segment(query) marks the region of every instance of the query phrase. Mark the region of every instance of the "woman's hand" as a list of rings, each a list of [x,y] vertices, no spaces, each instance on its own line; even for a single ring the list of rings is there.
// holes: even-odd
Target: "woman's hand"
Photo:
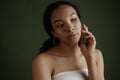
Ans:
[[[89,31],[86,25],[84,23],[81,31],[80,47],[81,51],[82,52],[84,56],[88,58],[89,57],[93,57],[95,52],[96,42],[94,35],[90,32]]]

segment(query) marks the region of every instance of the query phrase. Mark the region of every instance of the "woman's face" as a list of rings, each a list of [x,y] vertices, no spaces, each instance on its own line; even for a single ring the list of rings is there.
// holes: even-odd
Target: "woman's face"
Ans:
[[[55,37],[59,38],[60,42],[68,43],[72,44],[73,43],[78,43],[79,40],[81,35],[81,23],[76,11],[75,10],[75,9],[68,5],[62,5],[60,6],[53,11],[51,18],[51,23],[53,27],[53,31],[52,32]]]

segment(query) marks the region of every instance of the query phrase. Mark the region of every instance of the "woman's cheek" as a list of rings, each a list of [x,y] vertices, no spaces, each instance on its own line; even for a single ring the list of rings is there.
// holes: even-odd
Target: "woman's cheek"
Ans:
[[[77,30],[80,31],[81,31],[81,25],[79,24],[77,24],[76,27]]]

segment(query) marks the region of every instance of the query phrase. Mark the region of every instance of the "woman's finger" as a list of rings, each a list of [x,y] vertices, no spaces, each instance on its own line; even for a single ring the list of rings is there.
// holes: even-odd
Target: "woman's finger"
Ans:
[[[92,35],[92,33],[88,31],[82,30],[82,33],[86,35]]]
[[[95,43],[95,38],[93,34],[90,32],[83,30],[82,29],[82,34],[85,34],[84,38],[85,37],[87,41],[94,41]]]
[[[88,31],[88,27],[84,24],[83,25],[83,30]]]

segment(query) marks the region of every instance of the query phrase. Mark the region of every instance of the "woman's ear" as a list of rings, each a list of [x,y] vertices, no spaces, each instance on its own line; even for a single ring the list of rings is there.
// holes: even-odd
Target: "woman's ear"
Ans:
[[[58,37],[57,36],[54,30],[51,31],[54,37]]]

